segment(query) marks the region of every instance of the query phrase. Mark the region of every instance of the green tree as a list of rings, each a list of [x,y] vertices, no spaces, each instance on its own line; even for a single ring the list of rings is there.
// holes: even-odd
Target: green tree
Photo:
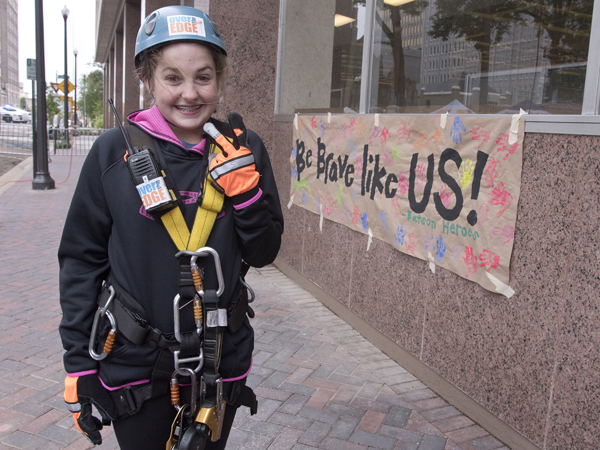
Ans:
[[[102,70],[97,69],[83,76],[78,91],[78,104],[80,113],[84,112],[86,118],[91,122],[94,127],[102,127],[103,105],[103,91],[104,83]]]
[[[61,110],[58,101],[61,99],[55,94],[53,89],[50,84],[46,84],[46,118],[51,125],[53,123],[53,119],[56,114],[60,114]]]

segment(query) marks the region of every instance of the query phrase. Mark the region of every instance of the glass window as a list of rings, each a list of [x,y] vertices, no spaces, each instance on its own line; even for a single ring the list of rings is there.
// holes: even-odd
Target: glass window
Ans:
[[[285,35],[280,78],[280,99],[278,113],[313,111],[341,112],[348,109],[370,113],[430,113],[453,107],[481,114],[512,114],[522,109],[534,114],[581,114],[592,23],[593,0],[555,0],[551,2],[516,0],[285,0]],[[369,59],[363,60],[363,45],[370,47],[364,49]]]

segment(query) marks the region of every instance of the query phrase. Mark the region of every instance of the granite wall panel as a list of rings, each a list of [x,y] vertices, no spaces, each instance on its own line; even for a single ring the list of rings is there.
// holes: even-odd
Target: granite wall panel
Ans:
[[[367,236],[325,219],[321,232],[319,214],[294,206],[288,209],[290,182],[290,154],[292,147],[292,124],[273,121],[279,0],[250,0],[246,2],[211,2],[210,13],[222,30],[232,66],[230,83],[219,114],[240,111],[247,125],[262,137],[270,154],[286,222],[280,258],[497,416],[546,450],[598,450],[600,431],[596,412],[600,410],[600,332],[600,174],[599,137],[527,134],[524,141],[523,174],[511,266],[510,285],[517,293],[509,300],[439,267],[433,275],[426,262],[404,254],[387,244],[374,239],[367,252]]]

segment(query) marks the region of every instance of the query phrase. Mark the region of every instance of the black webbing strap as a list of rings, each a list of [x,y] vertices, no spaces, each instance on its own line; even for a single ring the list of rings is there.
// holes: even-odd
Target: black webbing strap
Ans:
[[[219,299],[216,294],[216,290],[205,290],[202,300],[202,304],[205,318],[204,329],[204,341],[203,345],[204,351],[204,379],[207,384],[211,386],[215,384],[218,377],[221,354],[222,338],[222,331],[221,327],[214,323],[215,322],[208,317],[212,316],[216,318],[218,314]]]
[[[108,391],[112,398],[119,417],[136,414],[141,408],[144,402],[152,398],[170,393],[169,392],[171,375],[174,369],[172,353],[167,349],[162,349],[153,370],[150,383],[138,386],[129,386],[113,391]]]

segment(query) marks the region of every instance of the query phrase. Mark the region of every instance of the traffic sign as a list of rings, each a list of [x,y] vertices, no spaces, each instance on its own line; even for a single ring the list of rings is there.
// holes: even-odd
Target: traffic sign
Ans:
[[[36,78],[36,60],[34,59],[27,59],[27,79],[31,80],[35,80]]]
[[[57,83],[51,83],[53,82],[50,83],[52,87],[56,94],[57,93],[58,93],[60,89],[59,88],[59,84]]]
[[[57,77],[61,79],[64,79],[64,75],[58,75]],[[67,76],[67,80],[68,79],[71,77]]]
[[[75,87],[68,79],[67,81],[67,85],[68,91],[66,92],[67,94],[74,90],[75,88]],[[64,94],[65,90],[65,83],[63,79],[58,85],[59,90],[63,92]]]

